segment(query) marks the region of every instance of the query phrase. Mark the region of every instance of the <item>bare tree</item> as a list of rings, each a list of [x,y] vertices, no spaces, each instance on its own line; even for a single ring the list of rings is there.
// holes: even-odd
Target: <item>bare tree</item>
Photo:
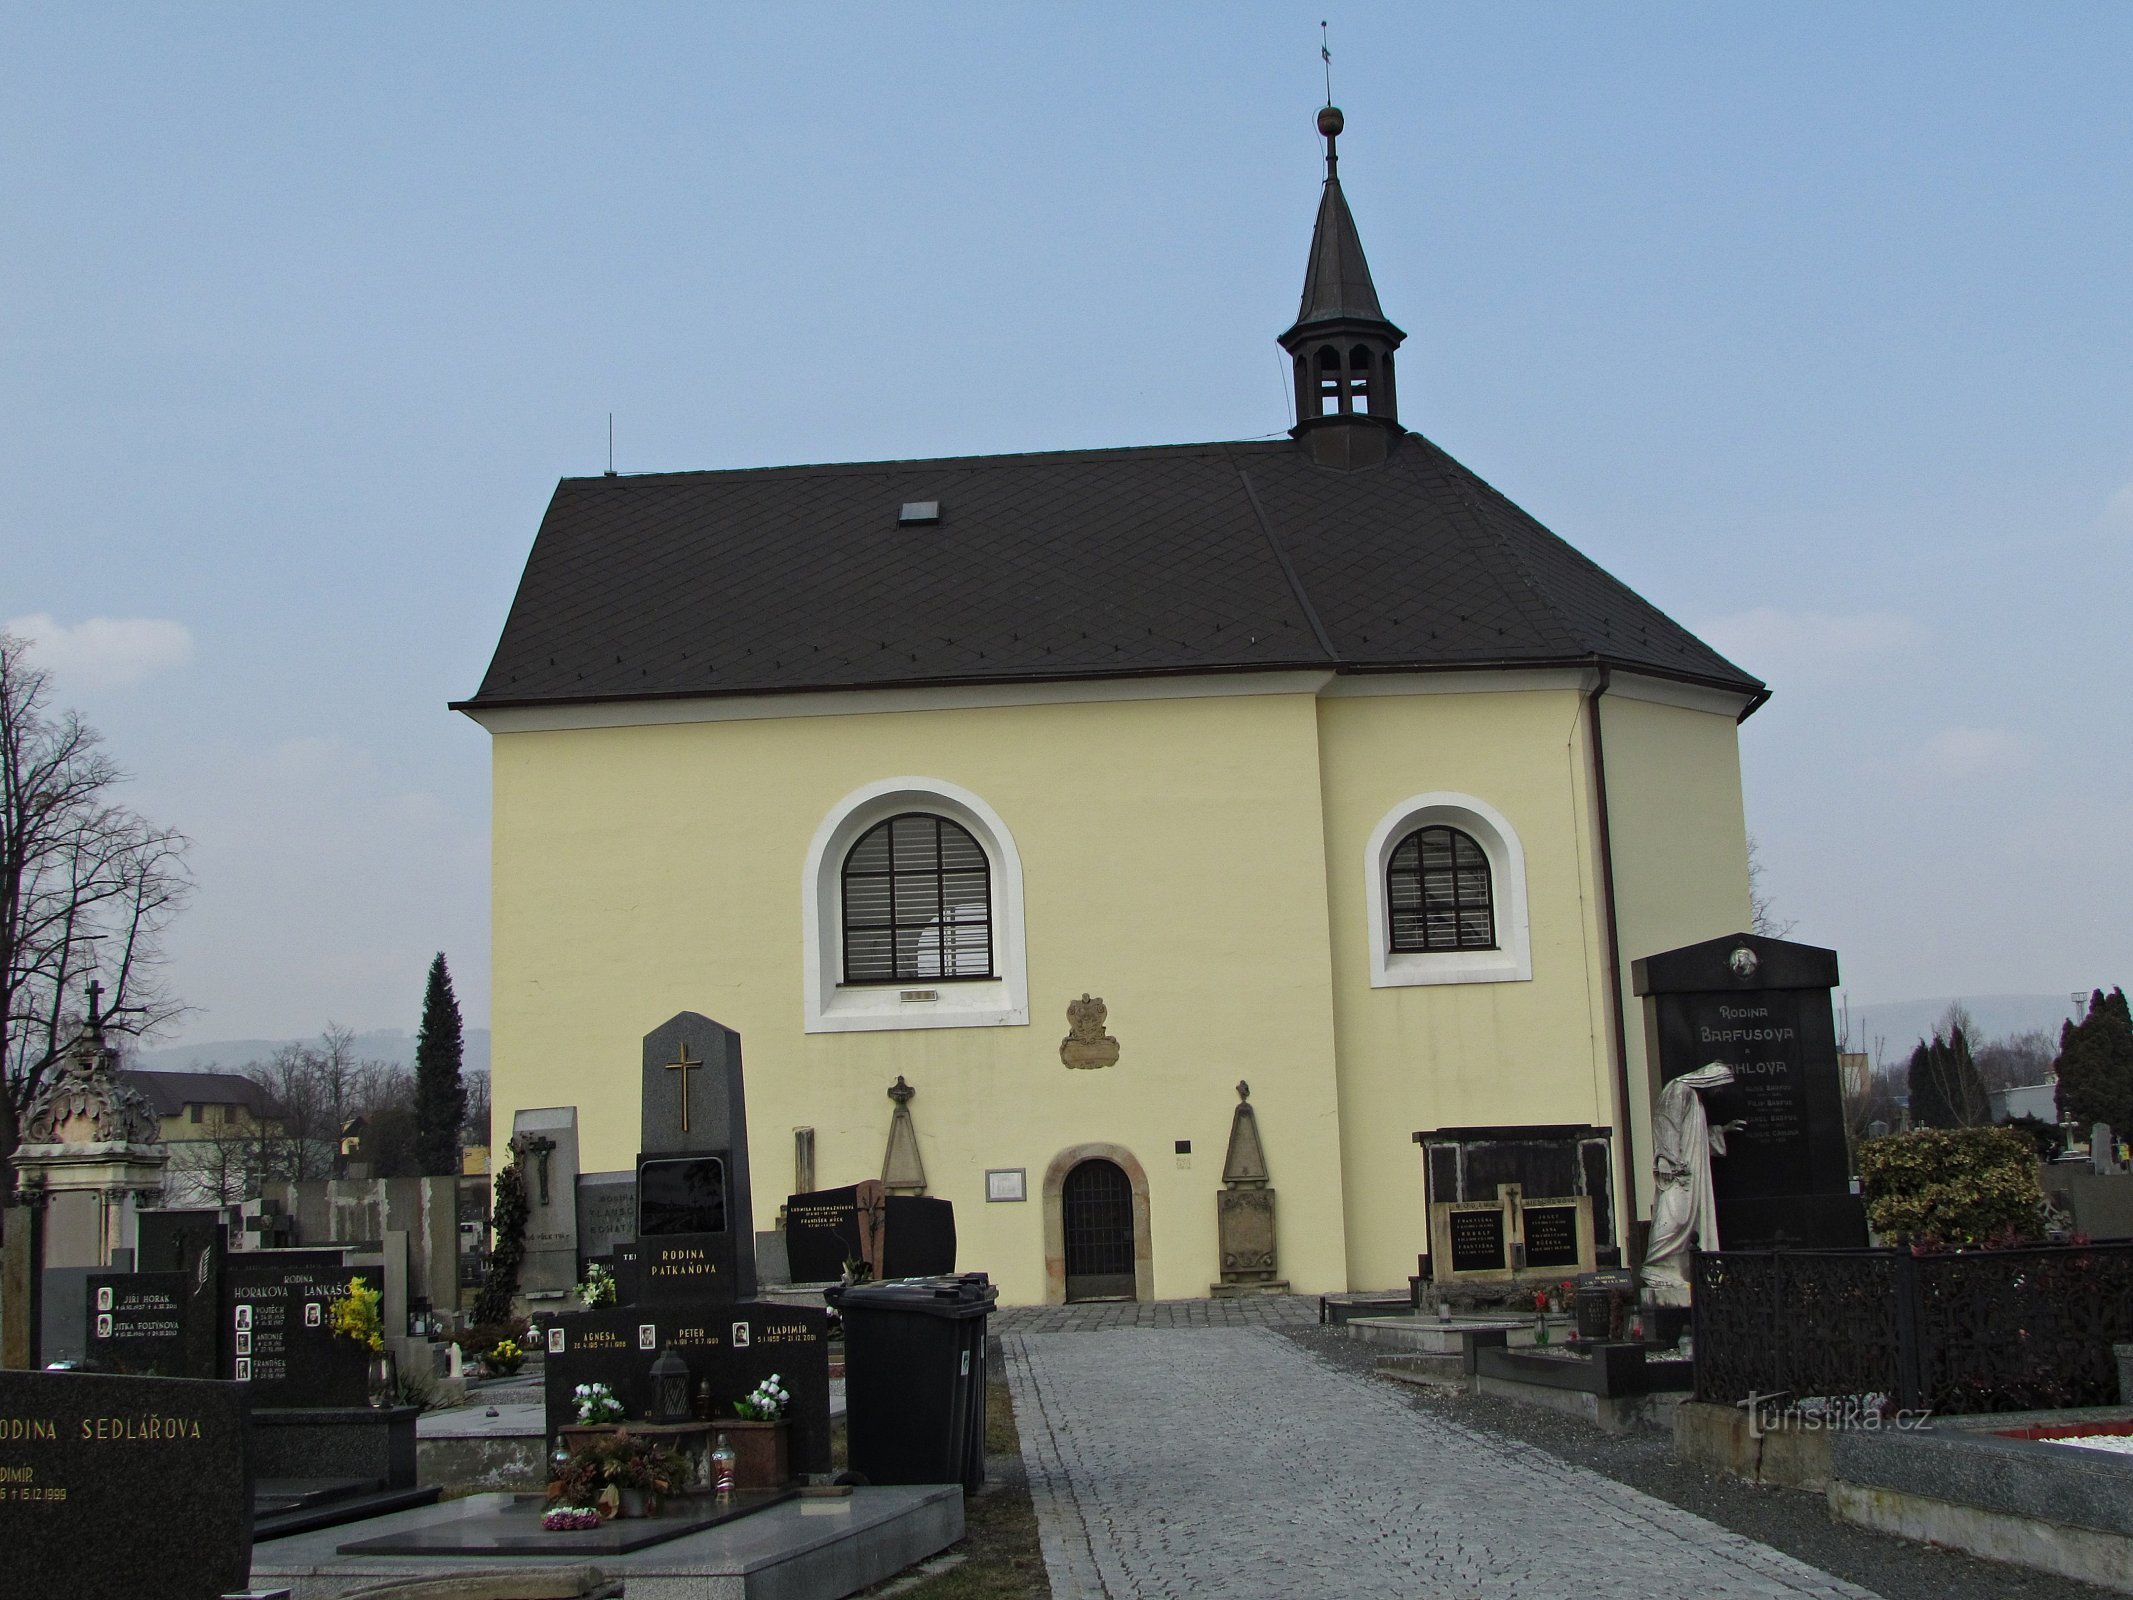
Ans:
[[[1789,936],[1796,924],[1795,919],[1779,919],[1766,886],[1766,869],[1761,857],[1759,841],[1752,834],[1747,837],[1747,860],[1751,915],[1751,933],[1780,940]]]
[[[92,979],[101,987],[100,1019],[108,1030],[138,1037],[182,1010],[161,984],[161,935],[189,891],[182,834],[155,826],[109,796],[124,775],[100,748],[100,736],[73,713],[47,710],[48,675],[28,664],[28,642],[0,632],[0,1075],[0,1160],[10,1160],[20,1140],[20,1122],[29,1104],[86,1019],[76,1008]]]
[[[489,1075],[485,1072],[470,1071],[465,1075],[466,1107],[462,1138],[462,1146],[486,1148],[490,1145],[491,1092]]]
[[[266,1061],[249,1063],[244,1073],[264,1091],[277,1132],[264,1149],[264,1177],[311,1179],[333,1176],[343,1132],[359,1117],[366,1123],[365,1152],[379,1177],[412,1173],[414,1078],[404,1067],[355,1055],[353,1030],[329,1021],[315,1044],[292,1043],[279,1047]]]

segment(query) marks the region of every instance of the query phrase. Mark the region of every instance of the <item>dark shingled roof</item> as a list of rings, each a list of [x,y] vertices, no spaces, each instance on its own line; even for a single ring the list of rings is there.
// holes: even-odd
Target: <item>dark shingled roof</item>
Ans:
[[[544,518],[492,663],[469,708],[901,685],[1061,680],[1302,667],[1350,672],[1596,663],[1759,695],[1763,686],[1586,559],[1424,438],[1403,434],[1382,466],[1348,473],[1320,467],[1292,440],[562,480]],[[898,526],[900,505],[940,501],[938,524]]]
[[[254,1081],[234,1073],[124,1069],[118,1074],[122,1083],[144,1094],[158,1118],[179,1115],[189,1104],[242,1106],[255,1115],[264,1115],[269,1107],[264,1089]]]

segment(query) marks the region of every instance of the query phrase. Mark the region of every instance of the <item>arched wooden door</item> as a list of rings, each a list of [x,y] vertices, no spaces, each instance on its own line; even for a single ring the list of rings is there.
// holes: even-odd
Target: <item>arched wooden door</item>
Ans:
[[[1131,1185],[1125,1170],[1107,1159],[1093,1158],[1080,1162],[1067,1174],[1061,1192],[1066,1300],[1070,1302],[1097,1300],[1131,1300],[1135,1298],[1133,1200]]]

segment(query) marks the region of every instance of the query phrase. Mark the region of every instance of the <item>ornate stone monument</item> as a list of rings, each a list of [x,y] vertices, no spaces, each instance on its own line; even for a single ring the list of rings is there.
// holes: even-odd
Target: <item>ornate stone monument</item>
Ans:
[[[1714,1174],[1716,1218],[1728,1249],[1853,1248],[1866,1244],[1865,1212],[1852,1192],[1831,991],[1839,978],[1834,950],[1741,933],[1642,958],[1633,964],[1634,987],[1646,1000],[1647,1059],[1657,1067],[1650,1089],[1656,1097],[1670,1081],[1718,1062],[1732,1068],[1734,1083],[1714,1093],[1715,1118],[1744,1123]]]
[[[1224,1189],[1216,1193],[1220,1281],[1210,1287],[1211,1296],[1222,1298],[1257,1293],[1287,1293],[1288,1284],[1277,1277],[1275,1197],[1253,1107],[1249,1101],[1249,1082],[1240,1081],[1223,1171]]]
[[[1107,1008],[1103,1000],[1086,993],[1066,1006],[1071,1031],[1061,1042],[1060,1053],[1062,1064],[1072,1069],[1098,1069],[1116,1064],[1120,1054],[1119,1040],[1106,1032]]]
[[[160,1202],[169,1155],[155,1114],[145,1097],[118,1082],[116,1052],[106,1043],[97,1005],[100,987],[91,983],[89,1019],[77,1044],[29,1103],[14,1160],[21,1202],[45,1207],[44,1268],[109,1266],[116,1251],[135,1248],[137,1210]]]

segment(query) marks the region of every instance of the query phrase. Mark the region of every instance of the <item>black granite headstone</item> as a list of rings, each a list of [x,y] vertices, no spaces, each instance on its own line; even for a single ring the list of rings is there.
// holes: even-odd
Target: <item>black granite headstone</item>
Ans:
[[[1521,1207],[1521,1222],[1525,1248],[1525,1265],[1529,1268],[1576,1268],[1580,1263],[1577,1222],[1578,1212],[1574,1205],[1527,1204]]]
[[[1635,961],[1634,990],[1646,998],[1648,1036],[1656,1045],[1660,1085],[1716,1061],[1733,1068],[1736,1084],[1705,1097],[1712,1123],[1741,1119],[1747,1127],[1727,1136],[1727,1152],[1712,1163],[1721,1248],[1858,1247],[1866,1243],[1863,1207],[1851,1190],[1831,992],[1839,977],[1835,951],[1740,933]]]
[[[678,1257],[662,1263],[651,1260],[651,1240],[687,1237],[711,1268],[688,1292],[741,1301],[755,1296],[754,1239],[740,1036],[696,1012],[683,1012],[644,1037],[642,1062],[642,1114],[638,1171],[638,1233],[646,1247],[647,1291],[653,1293],[657,1267],[678,1265]],[[685,1274],[669,1273],[669,1283],[678,1283]]]
[[[0,1569],[0,1592],[10,1596],[123,1597],[127,1600],[209,1600],[247,1587],[251,1563],[253,1497],[246,1451],[248,1393],[238,1385],[171,1378],[0,1370]]]
[[[930,1276],[952,1276],[955,1272],[956,1236],[953,1204],[945,1199],[920,1196],[889,1195],[885,1200],[883,1229],[884,1279]]]
[[[166,1377],[213,1376],[189,1371],[185,1319],[192,1280],[183,1272],[144,1272],[128,1274],[92,1274],[88,1281],[88,1350],[90,1363],[97,1371]]]
[[[220,1239],[223,1230],[222,1213],[212,1209],[151,1208],[138,1211],[135,1268],[139,1272],[190,1271],[197,1249],[210,1238]]]
[[[797,1473],[830,1471],[829,1383],[826,1308],[749,1301],[682,1308],[655,1306],[566,1314],[547,1322],[544,1379],[548,1437],[576,1420],[573,1395],[578,1384],[597,1381],[609,1385],[631,1419],[644,1419],[652,1403],[651,1364],[669,1345],[689,1365],[692,1392],[708,1379],[716,1416],[732,1417],[734,1403],[775,1372],[791,1397],[792,1467]]]
[[[1494,1207],[1486,1209],[1454,1210],[1447,1215],[1447,1222],[1452,1272],[1505,1271],[1509,1268],[1504,1211]]]
[[[347,1268],[333,1250],[235,1253],[225,1258],[223,1270],[223,1347],[226,1376],[249,1384],[258,1407],[326,1407],[367,1405],[367,1348],[333,1331],[330,1303],[344,1295],[352,1278],[376,1288],[382,1286],[375,1270]]]
[[[847,1264],[864,1260],[856,1188],[849,1187],[792,1195],[787,1199],[785,1230],[790,1277],[793,1283],[823,1283],[841,1280]]]

